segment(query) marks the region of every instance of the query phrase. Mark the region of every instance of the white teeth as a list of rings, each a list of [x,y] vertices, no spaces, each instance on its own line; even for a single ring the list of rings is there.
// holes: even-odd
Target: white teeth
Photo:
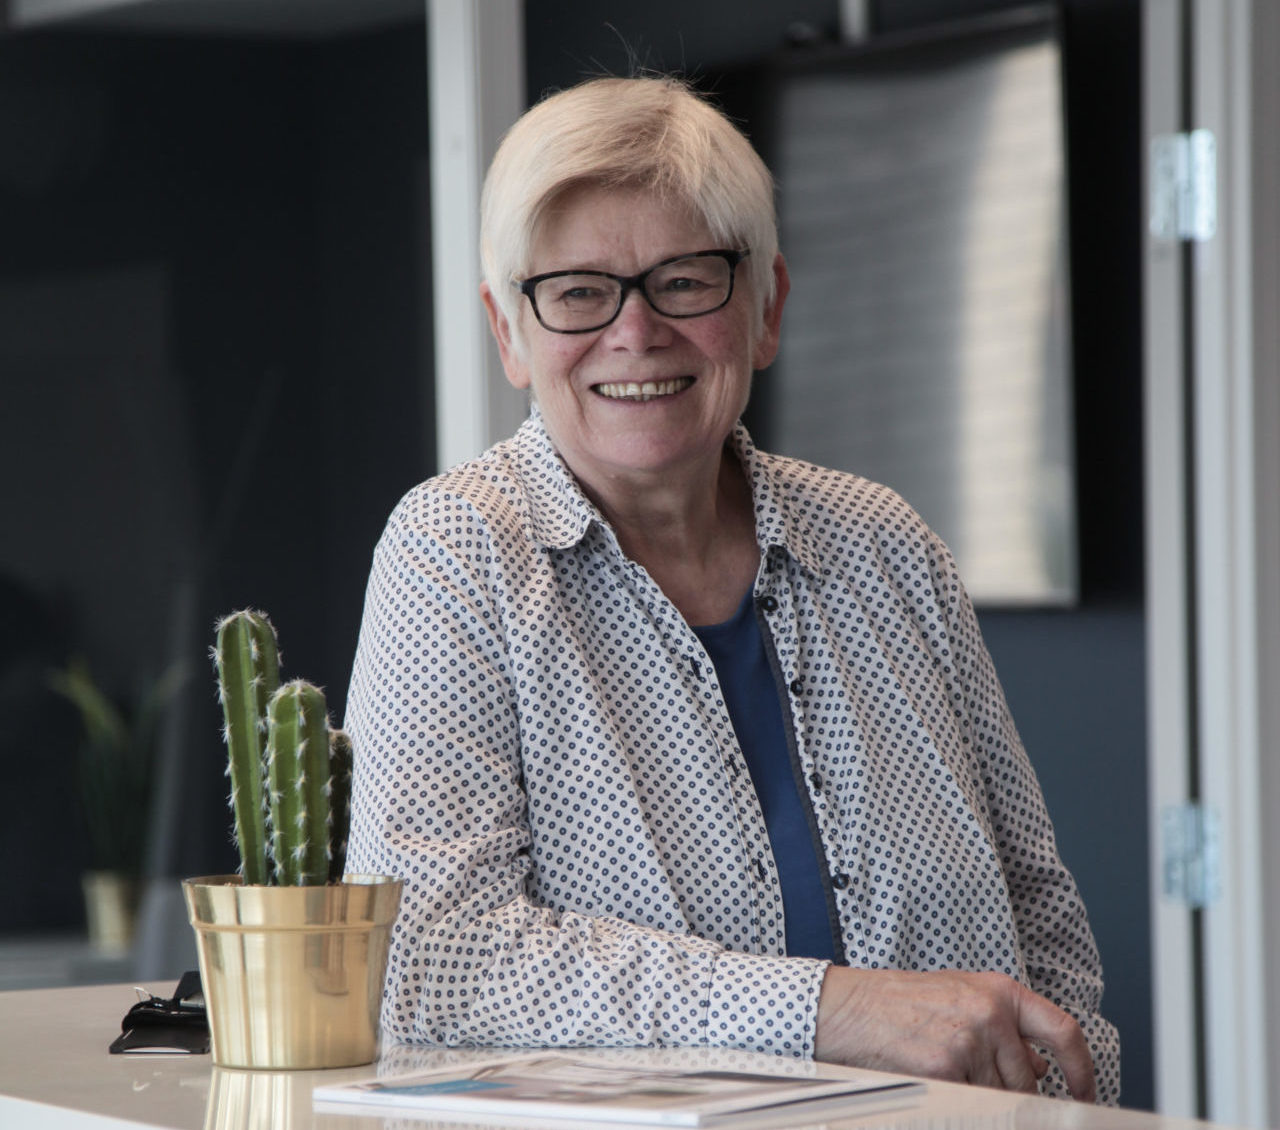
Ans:
[[[609,398],[647,401],[662,396],[672,395],[688,387],[694,382],[691,377],[681,377],[669,380],[640,383],[636,382],[616,383],[608,383],[595,386],[596,391]]]

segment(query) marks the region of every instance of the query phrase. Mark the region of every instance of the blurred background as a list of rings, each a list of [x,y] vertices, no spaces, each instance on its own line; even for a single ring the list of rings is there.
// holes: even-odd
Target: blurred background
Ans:
[[[434,371],[427,27],[422,0],[125,0],[58,4],[12,0],[0,22],[0,480],[0,758],[15,809],[0,825],[0,989],[101,979],[171,978],[195,963],[171,898],[178,877],[232,870],[218,708],[207,653],[216,616],[247,605],[268,610],[280,632],[285,673],[325,685],[334,719],[341,719],[372,548],[398,496],[437,470],[437,389],[458,375]],[[826,259],[818,208],[832,233],[916,230],[915,280],[936,245],[956,257],[994,246],[1001,228],[962,230],[943,193],[921,203],[929,230],[857,208],[932,176],[908,162],[985,129],[961,114],[940,127],[927,100],[957,76],[979,76],[955,106],[998,105],[984,69],[1033,52],[1038,85],[1005,89],[999,119],[1034,152],[1048,236],[1037,245],[1016,216],[1004,230],[1015,261],[1043,255],[1041,326],[1010,355],[970,357],[966,372],[1017,373],[1032,416],[1000,430],[1032,439],[1032,461],[1002,478],[1036,484],[1029,501],[997,497],[994,515],[1054,513],[1054,526],[1027,535],[1046,567],[1032,584],[974,583],[983,628],[1096,929],[1109,979],[1105,1010],[1123,1033],[1125,1105],[1152,1105],[1151,991],[1144,693],[1140,56],[1139,0],[1071,0],[1030,6],[993,0],[883,0],[862,5],[860,29],[837,0],[650,0],[524,0],[527,99],[595,73],[629,73],[636,65],[690,74],[739,120],[777,172],[784,249],[805,272],[792,299],[794,334],[753,402],[749,423],[760,445],[846,465],[901,488],[954,543],[967,537],[966,509],[910,479],[920,455],[946,445],[948,411],[905,454],[870,449],[868,398],[905,386],[883,362],[904,346],[856,334],[879,320],[819,310],[815,300],[903,262],[868,238],[847,239]],[[143,877],[140,932],[90,945],[82,877],[132,858]],[[904,284],[897,317],[909,337],[938,299]],[[117,795],[84,775],[113,758],[134,773]],[[944,381],[877,411],[908,414],[949,394]],[[881,180],[822,183],[824,168],[862,174],[896,161]],[[139,828],[137,843],[103,844],[102,824]],[[819,435],[801,410],[817,406],[836,430]],[[973,178],[961,151],[947,176]],[[940,481],[953,487],[963,472],[946,463]],[[987,316],[1012,328],[1014,307]]]

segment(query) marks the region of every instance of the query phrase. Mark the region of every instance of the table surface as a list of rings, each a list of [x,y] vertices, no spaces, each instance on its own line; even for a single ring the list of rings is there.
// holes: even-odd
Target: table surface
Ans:
[[[127,1127],[160,1127],[174,1130],[374,1130],[457,1127],[465,1124],[390,1115],[338,1115],[312,1111],[311,1092],[315,1085],[476,1061],[494,1053],[394,1046],[385,1048],[376,1066],[328,1071],[256,1072],[214,1068],[209,1056],[109,1055],[106,1048],[119,1031],[120,1018],[137,998],[132,985],[115,985],[0,992],[0,1126],[7,1130],[121,1130]],[[906,1107],[894,1111],[857,1111],[789,1125],[824,1130],[878,1127],[923,1130],[1183,1130],[1208,1124],[1125,1110],[1106,1109],[931,1081]],[[734,1069],[811,1070],[804,1062],[719,1049],[589,1049],[582,1054],[648,1065]],[[839,1076],[842,1069],[816,1064],[818,1074]],[[172,990],[167,986],[149,986],[161,996]]]

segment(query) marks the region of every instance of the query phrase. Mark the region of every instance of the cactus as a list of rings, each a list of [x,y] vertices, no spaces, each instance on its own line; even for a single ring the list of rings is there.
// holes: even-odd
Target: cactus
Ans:
[[[348,831],[350,823],[350,802],[353,762],[353,748],[350,738],[342,729],[331,731],[330,740],[330,806],[332,826],[330,834],[331,856],[329,863],[329,882],[341,882],[344,874]]]
[[[352,748],[345,733],[330,728],[323,691],[300,679],[279,686],[279,657],[275,631],[265,613],[243,610],[218,622],[215,655],[224,714],[236,838],[246,885],[321,885],[342,880],[348,827]]]
[[[214,653],[218,671],[219,693],[225,720],[224,739],[227,746],[235,838],[242,862],[241,870],[246,884],[266,884],[270,877],[266,840],[263,774],[266,704],[279,685],[279,654],[275,630],[264,613],[245,610],[223,618],[217,625],[217,640]]]
[[[311,684],[298,680],[282,685],[268,704],[268,735],[267,760],[272,851],[279,885],[322,885],[328,882],[330,817],[329,794],[329,764],[330,744],[323,692]]]

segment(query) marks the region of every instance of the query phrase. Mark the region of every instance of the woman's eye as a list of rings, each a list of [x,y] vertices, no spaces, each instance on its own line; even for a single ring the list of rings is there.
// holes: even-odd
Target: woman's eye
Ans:
[[[552,286],[543,286],[549,293],[545,296],[550,302],[571,305],[578,305],[603,302],[609,298],[608,290],[595,282],[567,280]]]
[[[662,291],[669,293],[686,292],[703,288],[708,284],[704,280],[687,276],[680,276],[664,280],[661,287]]]

